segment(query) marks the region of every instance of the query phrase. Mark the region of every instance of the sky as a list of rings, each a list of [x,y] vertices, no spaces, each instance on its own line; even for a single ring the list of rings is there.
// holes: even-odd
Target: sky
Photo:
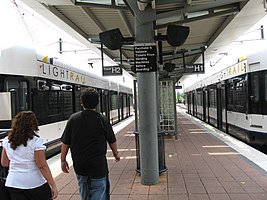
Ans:
[[[236,64],[240,58],[247,58],[248,55],[254,52],[260,51],[262,49],[267,47],[267,16],[259,21],[236,40],[225,49],[224,52],[221,52],[215,57],[210,60],[205,60],[205,74],[201,74],[184,76],[182,80],[180,80],[180,85],[184,88],[178,92],[183,92],[183,89],[192,84],[220,71],[229,66]],[[261,39],[261,33],[260,29],[263,25],[264,39]]]
[[[95,73],[101,76],[102,74],[102,66],[100,53],[96,53],[85,46],[36,12],[27,6],[19,0],[0,0],[0,25],[1,29],[0,34],[0,50],[16,45],[29,46],[34,48],[42,52],[49,52],[49,55],[63,59],[66,62],[82,68],[86,67],[90,72]],[[128,86],[132,86],[132,81],[125,83],[126,78],[120,76],[114,77],[105,77],[124,84]],[[63,42],[62,44],[64,53],[62,55],[58,53],[59,49],[59,39],[61,38]],[[105,61],[104,66],[110,66],[115,64]],[[91,63],[93,59],[93,68],[88,65],[88,58]],[[127,72],[124,76],[129,76]]]
[[[102,73],[102,69],[100,60],[94,63],[95,68],[90,68],[88,65],[88,59],[92,58],[96,58],[100,59],[99,55],[89,49],[56,26],[34,11],[26,6],[18,0],[0,0],[0,24],[1,28],[0,35],[0,50],[15,45],[20,45],[31,46],[53,54],[57,54],[59,50],[59,38],[63,39],[63,50],[71,52],[65,53],[64,52],[62,58],[68,62],[78,62],[81,67],[88,67],[91,72],[101,75]],[[245,34],[227,48],[224,53],[228,55],[220,54],[205,64],[209,66],[213,65],[213,68],[206,67],[206,72],[205,75],[190,75],[185,82],[193,83],[191,81],[199,80],[206,76],[208,76],[215,72],[220,70],[223,66],[228,65],[235,64],[238,57],[240,56],[244,56],[255,50],[265,46],[260,38],[260,33],[259,29],[262,24],[266,30],[267,30],[267,17],[265,17],[254,26]],[[118,77],[108,77],[111,79],[115,79],[119,81],[123,81]],[[105,63],[105,66],[110,65],[110,63]],[[265,37],[267,37],[267,31],[265,32]],[[71,50],[76,50],[75,52]]]
[[[83,45],[49,21],[18,0],[0,0],[0,18],[1,16],[0,24],[2,28],[0,33],[1,35],[0,40],[1,44],[0,49],[19,44],[23,45],[43,47],[55,52],[59,50],[58,42],[60,37],[63,41],[63,46],[66,50],[77,49],[85,49],[84,45]]]

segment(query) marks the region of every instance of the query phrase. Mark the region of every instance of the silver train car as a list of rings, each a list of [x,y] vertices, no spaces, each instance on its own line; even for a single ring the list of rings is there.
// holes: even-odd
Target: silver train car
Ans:
[[[10,48],[2,50],[0,60],[0,102],[1,106],[0,119],[0,137],[4,137],[11,126],[11,120],[19,111],[28,110],[34,111],[39,121],[39,134],[44,140],[46,146],[59,146],[60,142],[59,140],[68,118],[73,113],[81,110],[80,95],[82,90],[88,87],[92,87],[98,90],[100,95],[100,103],[97,110],[107,116],[112,124],[120,122],[133,114],[133,88],[123,85],[117,83],[67,64],[57,59],[46,56],[37,52],[33,49],[19,46],[15,46]]]
[[[194,84],[189,87],[185,88],[187,112],[192,115],[217,128],[231,135],[260,150],[266,150],[267,142],[267,56],[267,49],[247,56],[247,59],[242,60],[236,64],[228,67],[221,71],[209,77]]]

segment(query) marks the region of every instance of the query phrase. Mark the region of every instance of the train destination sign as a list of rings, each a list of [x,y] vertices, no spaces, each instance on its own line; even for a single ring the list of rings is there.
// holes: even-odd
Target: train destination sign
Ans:
[[[116,66],[103,66],[102,70],[103,76],[111,76],[118,75],[122,75],[122,67],[118,65]]]
[[[134,58],[135,64],[134,66],[135,72],[152,72],[157,71],[157,62],[156,57],[157,53],[156,46],[155,44],[141,44],[143,45],[137,44],[139,45],[134,46]]]

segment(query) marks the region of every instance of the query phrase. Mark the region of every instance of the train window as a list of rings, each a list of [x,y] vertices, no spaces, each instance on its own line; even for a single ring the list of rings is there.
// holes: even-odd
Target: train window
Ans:
[[[267,73],[265,73],[264,78],[265,83],[264,86],[265,90],[264,88],[264,98],[266,103],[267,101]]]
[[[130,116],[134,111],[134,104],[133,100],[134,100],[132,95],[130,95],[129,97],[129,101],[130,105],[129,103],[130,109]]]
[[[60,91],[61,89],[60,85],[56,84],[52,84],[51,86],[51,90],[56,91]]]
[[[235,97],[235,110],[239,112],[245,112],[246,110],[246,81],[245,83],[244,79],[240,79],[240,81],[235,83],[235,93],[234,91]]]
[[[252,77],[252,82],[251,91],[252,89],[251,94],[252,94],[251,98],[254,103],[259,102],[259,88],[260,90],[259,81],[259,76],[256,74],[255,73]]]
[[[28,84],[27,82],[23,80],[13,79],[8,79],[6,82],[6,90],[9,92],[11,92],[12,112],[12,116],[13,118],[16,114],[17,113],[24,110],[29,110],[29,107]]]
[[[72,91],[72,86],[71,85],[67,85],[63,84],[60,86],[61,90],[68,91]]]
[[[197,91],[197,105],[199,106],[203,106],[203,95],[202,91]]]
[[[37,89],[40,91],[44,91],[49,90],[49,86],[46,85],[46,81],[42,80],[38,80],[37,83]]]
[[[47,81],[41,80],[37,80],[37,84],[38,92],[33,97],[33,107],[39,121],[40,125],[55,122],[60,120],[64,120],[68,119],[70,115],[74,112],[72,86],[70,85],[61,84],[60,82],[54,83],[47,83]],[[48,90],[45,88],[49,88]]]
[[[234,105],[234,88],[231,84],[230,87],[228,89],[229,93],[228,91],[229,95],[227,96],[228,100],[227,98],[228,105],[228,109],[231,111],[233,111]]]
[[[233,111],[244,112],[246,111],[247,95],[247,92],[246,87],[247,89],[246,75],[244,75],[230,79],[229,80],[227,83],[226,88],[227,86],[227,107],[229,111]]]
[[[81,92],[81,87],[77,85],[74,87],[74,96],[75,100],[74,98],[75,104],[75,108],[74,112],[76,112],[82,110],[81,102],[80,98]]]
[[[56,91],[50,91],[47,93],[48,99],[48,105],[47,103],[48,109],[48,116],[49,122],[54,122],[58,120],[59,120],[60,110],[60,92]]]
[[[101,94],[101,89],[97,89],[97,90],[99,94],[99,102],[96,108],[97,113],[98,112],[101,112],[101,99],[102,101]]]
[[[125,94],[123,94],[123,117],[125,118],[129,115],[127,107],[127,95]]]
[[[118,116],[119,118],[118,107],[119,109],[118,99],[119,101],[118,93],[114,91],[110,91],[110,119],[112,124],[116,123],[119,119]]]
[[[71,91],[63,91],[65,90],[61,91],[62,105],[62,115],[63,119],[68,119],[73,112],[74,112],[73,108],[73,104],[72,93]]]
[[[109,103],[108,98],[109,100],[109,95],[108,91],[104,90],[102,90],[101,95],[101,102],[100,100],[101,104],[101,113],[106,116],[109,117],[109,113],[106,111],[108,111]]]
[[[208,96],[210,97],[209,100],[209,104],[211,108],[216,108],[217,104],[216,99],[216,90],[214,89],[210,89],[209,92],[210,95]]]

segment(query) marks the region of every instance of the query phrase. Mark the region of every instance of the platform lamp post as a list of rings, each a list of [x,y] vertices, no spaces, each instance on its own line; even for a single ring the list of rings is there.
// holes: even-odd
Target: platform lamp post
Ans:
[[[59,52],[61,55],[63,51],[62,48],[62,44],[63,42],[61,38],[59,38]]]

